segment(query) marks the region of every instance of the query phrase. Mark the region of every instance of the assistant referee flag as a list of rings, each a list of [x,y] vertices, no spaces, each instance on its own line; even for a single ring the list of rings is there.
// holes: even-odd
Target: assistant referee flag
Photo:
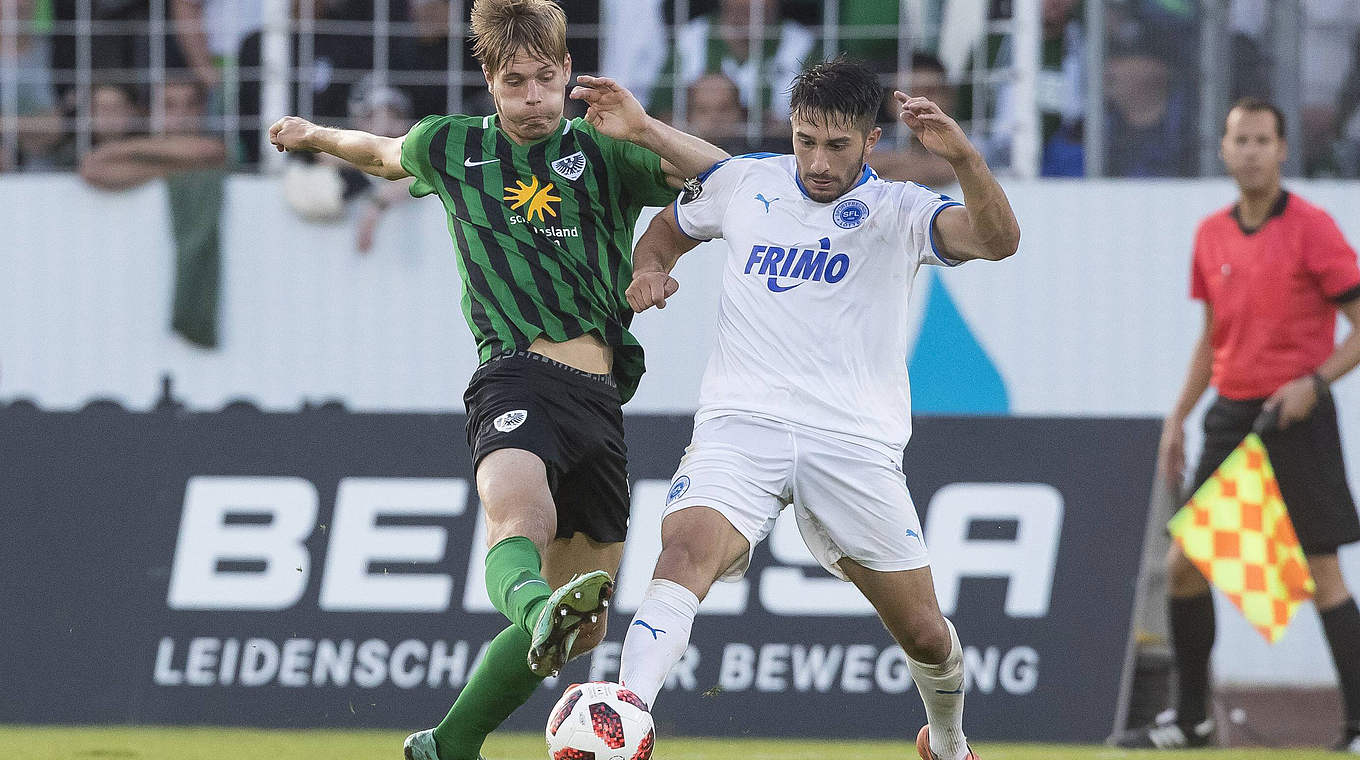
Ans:
[[[1260,634],[1271,644],[1280,638],[1299,604],[1310,598],[1315,589],[1303,552],[1290,521],[1265,447],[1257,433],[1250,433],[1167,524],[1173,538],[1201,572],[1226,595]]]

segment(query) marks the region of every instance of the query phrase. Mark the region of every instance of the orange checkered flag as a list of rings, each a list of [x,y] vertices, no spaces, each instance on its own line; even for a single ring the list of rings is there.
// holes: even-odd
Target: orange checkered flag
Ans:
[[[1316,588],[1283,501],[1273,469],[1261,438],[1254,431],[1237,447],[1167,524],[1172,536],[1199,570],[1234,603],[1258,632],[1271,644],[1281,637],[1299,604],[1309,599]]]

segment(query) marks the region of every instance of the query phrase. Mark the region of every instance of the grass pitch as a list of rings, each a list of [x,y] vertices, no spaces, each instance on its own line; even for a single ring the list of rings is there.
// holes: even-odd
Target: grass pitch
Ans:
[[[209,728],[0,726],[0,758],[15,760],[401,760],[403,733],[388,731],[289,731]],[[908,742],[851,742],[751,739],[664,738],[657,744],[656,760],[916,760],[914,746]],[[1320,748],[1201,750],[1181,752],[1127,751],[1098,746],[979,743],[974,748],[984,760],[1312,760],[1337,756]],[[490,760],[547,760],[544,739],[539,735],[510,734],[491,737],[483,751]]]

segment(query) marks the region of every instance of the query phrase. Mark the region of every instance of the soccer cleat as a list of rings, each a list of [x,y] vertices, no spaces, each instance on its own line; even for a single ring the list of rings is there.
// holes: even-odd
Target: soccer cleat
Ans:
[[[555,675],[570,658],[573,646],[580,632],[580,626],[587,622],[596,622],[607,609],[615,586],[607,572],[600,570],[573,577],[570,581],[554,591],[547,601],[533,629],[527,660],[530,668],[536,674],[545,677]]]
[[[919,731],[916,741],[916,748],[921,760],[944,760],[931,750],[929,743],[929,724],[925,724]],[[962,760],[979,760],[977,753],[972,750],[971,746],[967,746],[967,753]]]
[[[432,733],[434,729],[426,729],[409,735],[404,742],[404,760],[440,760],[437,751],[436,744]],[[483,756],[479,756],[479,760],[486,760]]]
[[[1215,744],[1215,723],[1211,717],[1193,725],[1185,725],[1176,721],[1176,711],[1168,709],[1158,714],[1151,725],[1128,731],[1114,739],[1113,744],[1121,748],[1173,750],[1210,747]]]

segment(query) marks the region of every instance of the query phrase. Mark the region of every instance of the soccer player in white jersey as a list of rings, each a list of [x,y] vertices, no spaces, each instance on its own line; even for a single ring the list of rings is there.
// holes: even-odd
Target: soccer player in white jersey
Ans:
[[[660,306],[680,287],[668,274],[680,256],[703,241],[721,238],[727,243],[717,342],[703,381],[693,438],[673,480],[662,525],[662,549],[654,575],[623,644],[620,681],[652,706],[668,672],[686,650],[696,610],[714,581],[741,578],[754,546],[768,535],[781,509],[791,504],[806,545],[827,570],[861,589],[905,652],[929,720],[916,737],[923,760],[975,759],[962,729],[964,671],[959,636],[938,609],[921,528],[900,467],[910,428],[908,377],[908,296],[921,264],[952,266],[970,259],[1002,260],[1017,251],[1018,223],[1000,185],[955,121],[927,99],[895,92],[902,120],[930,151],[953,165],[966,205],[918,185],[880,180],[865,162],[882,132],[873,123],[883,92],[873,70],[841,59],[810,66],[792,87],[793,155],[755,154],[727,159],[688,184],[680,199],[656,217],[634,250],[634,276],[626,297],[636,312]]]

